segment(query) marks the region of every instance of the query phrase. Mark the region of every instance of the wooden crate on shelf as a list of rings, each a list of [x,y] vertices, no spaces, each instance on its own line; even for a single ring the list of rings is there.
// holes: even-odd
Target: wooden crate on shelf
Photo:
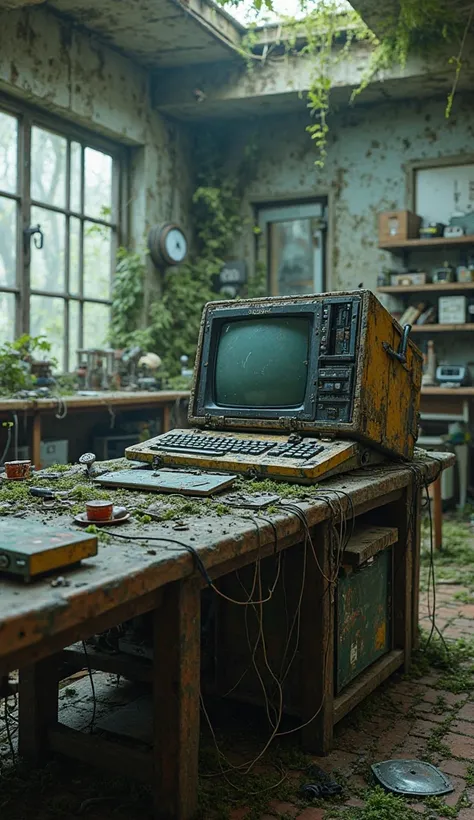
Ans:
[[[421,218],[410,211],[406,210],[388,211],[379,214],[379,240],[380,244],[390,244],[392,241],[396,243],[404,240],[417,238],[419,234],[419,230],[421,223]]]

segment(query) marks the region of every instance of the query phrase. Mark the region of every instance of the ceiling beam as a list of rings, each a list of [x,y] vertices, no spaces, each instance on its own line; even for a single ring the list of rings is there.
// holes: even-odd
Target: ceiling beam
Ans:
[[[381,3],[380,0],[350,0],[351,5],[360,16],[369,28],[380,39],[394,31],[400,12],[400,0],[385,0]]]
[[[264,114],[305,108],[307,93],[314,78],[314,58],[299,55],[256,64],[251,72],[241,60],[219,65],[196,66],[158,72],[153,75],[151,84],[154,106],[163,113],[177,118],[193,120],[225,116],[237,117],[246,114]],[[453,83],[453,68],[449,61],[452,53],[447,49],[432,60],[414,56],[409,58],[406,65],[381,72],[356,101],[362,103],[396,98],[425,97],[448,93]],[[341,60],[335,58],[331,74],[331,103],[347,104],[353,91],[358,88],[366,70],[371,53],[370,45],[364,43],[354,44],[348,55]],[[465,62],[460,78],[459,90],[474,90],[474,59]]]
[[[0,10],[4,9],[9,10],[18,9],[22,7],[38,5],[47,1],[45,0],[0,0]]]

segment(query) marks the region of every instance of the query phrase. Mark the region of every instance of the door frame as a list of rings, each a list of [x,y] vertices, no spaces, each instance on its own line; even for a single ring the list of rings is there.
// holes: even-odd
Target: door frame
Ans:
[[[257,259],[265,264],[267,272],[267,289],[268,295],[273,295],[272,290],[272,278],[270,252],[270,225],[274,223],[307,218],[320,218],[322,223],[319,232],[319,252],[315,253],[313,279],[314,285],[313,292],[323,292],[327,281],[326,251],[328,227],[328,216],[329,210],[327,198],[319,198],[303,202],[262,203],[256,204],[259,234],[257,240]]]

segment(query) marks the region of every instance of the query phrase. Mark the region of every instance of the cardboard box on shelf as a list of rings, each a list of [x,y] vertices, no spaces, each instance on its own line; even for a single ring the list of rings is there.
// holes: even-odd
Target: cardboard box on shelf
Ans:
[[[396,243],[410,239],[418,238],[421,221],[420,217],[408,210],[401,210],[399,211],[387,211],[379,214],[379,244],[385,244]]]

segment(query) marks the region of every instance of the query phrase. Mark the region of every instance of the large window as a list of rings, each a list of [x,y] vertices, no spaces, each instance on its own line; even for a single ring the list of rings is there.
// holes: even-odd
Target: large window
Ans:
[[[121,149],[60,123],[46,119],[31,110],[11,107],[0,98],[0,343],[24,333],[47,336],[62,371],[75,369],[77,348],[103,346],[106,342],[110,313],[112,279],[116,249],[119,240],[122,158]]]

